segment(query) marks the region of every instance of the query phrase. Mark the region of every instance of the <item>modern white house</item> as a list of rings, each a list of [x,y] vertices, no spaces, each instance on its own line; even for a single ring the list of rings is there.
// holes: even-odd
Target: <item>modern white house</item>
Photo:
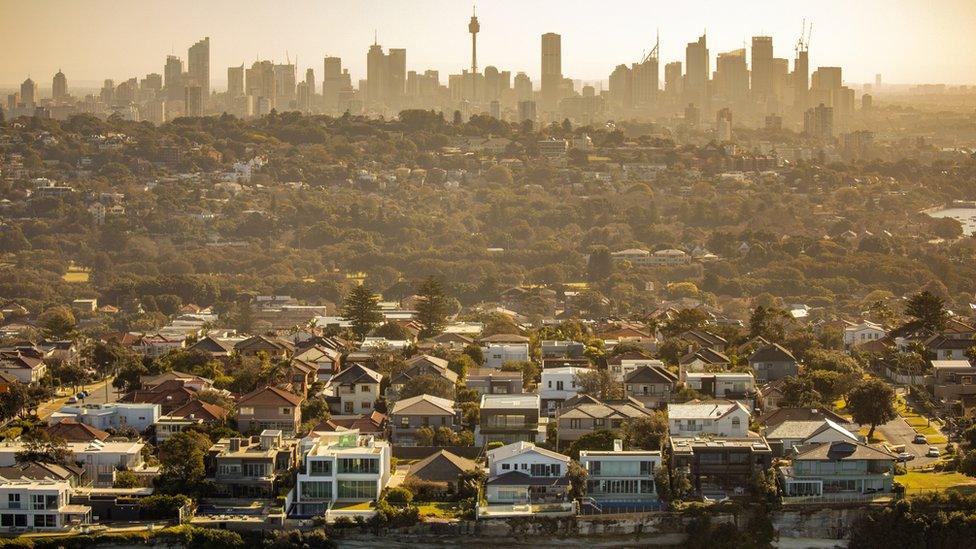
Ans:
[[[540,501],[555,500],[563,500],[567,497],[569,486],[567,475],[570,457],[539,447],[529,442],[517,442],[486,452],[489,471],[486,486],[486,498],[489,504],[523,504]]]
[[[488,343],[484,350],[485,360],[485,367],[489,368],[498,369],[506,362],[513,361],[525,361],[529,360],[529,347],[528,343]]]
[[[590,369],[587,368],[567,366],[546,369],[542,371],[539,391],[541,402],[541,408],[540,412],[550,417],[554,416],[556,411],[563,402],[576,396],[580,388],[576,382],[578,375]]]
[[[754,375],[750,372],[720,372],[716,373],[698,372],[687,372],[685,376],[685,385],[710,397],[722,399],[742,399],[754,392],[756,384]]]
[[[141,442],[111,442],[95,440],[88,442],[67,442],[67,449],[71,452],[73,462],[79,463],[85,470],[88,478],[92,480],[95,486],[111,486],[114,480],[114,475],[117,470],[136,470],[143,466],[142,450],[145,445]],[[9,467],[16,464],[16,454],[26,448],[25,442],[0,442],[0,467]]]
[[[49,424],[59,423],[63,419],[72,419],[102,430],[115,429],[127,426],[132,428],[141,433],[157,422],[161,415],[161,408],[160,404],[144,403],[107,403],[105,404],[91,404],[68,406],[64,406],[58,411],[53,413],[49,419]]]
[[[383,377],[380,373],[360,364],[351,364],[332,376],[325,390],[338,399],[337,408],[331,411],[335,414],[369,414],[373,412],[375,402],[380,398],[380,385]]]
[[[858,324],[846,327],[843,335],[844,343],[848,348],[884,338],[887,333],[881,325],[865,320]]]
[[[71,527],[89,524],[91,520],[91,508],[87,506],[69,504],[72,489],[68,481],[56,480],[37,480],[19,479],[13,480],[0,478],[0,531],[9,532],[40,531],[52,531],[65,530]]]
[[[644,366],[655,368],[660,368],[666,370],[664,362],[658,359],[644,358],[624,358],[619,360],[619,364],[615,361],[611,361],[607,364],[611,374],[616,381],[623,382],[626,377],[631,373]]]
[[[389,444],[370,435],[362,435],[357,428],[352,430],[320,433],[316,432],[302,440],[300,450],[305,452],[297,476],[293,502],[289,514],[295,516],[315,516],[323,514],[336,502],[363,502],[377,499],[390,480],[391,474],[391,448]]]
[[[748,436],[749,422],[751,414],[748,409],[739,402],[729,401],[696,401],[688,403],[668,405],[669,430],[672,437],[694,437],[703,434],[734,438],[744,438]]]
[[[649,502],[656,501],[658,497],[654,479],[655,473],[662,464],[662,453],[658,451],[635,450],[625,451],[621,440],[615,440],[613,451],[596,451],[586,450],[580,451],[579,463],[587,470],[587,496],[599,502]]]

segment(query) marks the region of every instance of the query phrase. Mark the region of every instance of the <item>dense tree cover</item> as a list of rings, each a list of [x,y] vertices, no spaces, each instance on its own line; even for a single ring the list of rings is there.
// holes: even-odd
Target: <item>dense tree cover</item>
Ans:
[[[829,311],[862,312],[860,300],[880,290],[899,297],[924,286],[955,310],[966,304],[976,285],[976,245],[948,221],[931,219],[918,211],[947,200],[976,198],[976,162],[924,165],[913,160],[825,165],[805,161],[744,184],[718,179],[723,152],[641,136],[630,129],[545,127],[536,131],[479,117],[454,125],[436,114],[407,112],[397,119],[380,121],[348,116],[334,118],[283,113],[247,122],[228,116],[176,120],[162,126],[78,116],[64,122],[30,118],[3,125],[0,154],[19,153],[33,173],[65,181],[82,191],[61,197],[28,197],[29,181],[0,184],[0,198],[10,199],[0,249],[5,255],[0,280],[0,296],[24,302],[33,312],[88,296],[123,309],[123,313],[86,326],[86,330],[152,329],[182,303],[215,304],[233,325],[248,327],[247,309],[234,306],[255,293],[291,295],[310,303],[339,303],[350,282],[344,275],[361,271],[377,292],[438,276],[447,294],[466,304],[496,299],[498,289],[518,283],[560,285],[585,279],[606,301],[589,301],[597,312],[636,314],[665,298],[689,294],[737,312],[746,312],[751,297],[768,293],[776,304],[805,303]],[[579,167],[560,169],[539,156],[535,142],[542,137],[589,134],[604,161],[588,160],[585,170],[607,170],[616,177],[609,185],[584,178]],[[673,268],[642,267],[610,261],[609,252],[632,247],[656,249],[707,247],[719,260]],[[474,155],[442,154],[442,147],[487,134],[513,139],[505,165],[485,165]],[[211,183],[209,174],[263,154],[269,161],[240,191]],[[126,214],[94,225],[86,198],[100,192],[124,192]],[[426,179],[360,178],[360,170],[383,172],[398,167],[426,170]],[[619,164],[645,162],[667,166],[647,181],[619,173]],[[89,283],[71,283],[62,279],[71,262],[93,269]],[[91,135],[127,135],[121,149],[102,148]],[[162,161],[167,146],[183,153],[176,164]],[[174,173],[195,173],[203,177],[175,183]],[[901,305],[890,300],[875,301],[901,314]],[[443,186],[449,175],[462,183],[456,188]],[[91,166],[84,175],[75,169],[83,159]]]
[[[950,491],[916,496],[898,501],[886,507],[869,509],[865,516],[851,524],[851,539],[849,547],[857,549],[870,549],[891,547],[894,542],[899,547],[910,549],[935,548],[956,548],[971,547],[976,536],[976,497],[962,495],[958,492]]]

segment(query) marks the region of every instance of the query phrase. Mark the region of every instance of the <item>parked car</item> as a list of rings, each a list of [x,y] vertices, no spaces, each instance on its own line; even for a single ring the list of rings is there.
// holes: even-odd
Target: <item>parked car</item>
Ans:
[[[78,394],[77,392],[76,398],[80,400],[80,399],[84,399],[86,396],[87,395],[83,392],[79,392]]]
[[[930,446],[926,454],[927,457],[940,457],[941,453],[938,447],[932,446]]]
[[[68,405],[69,404],[74,404],[78,403],[79,399],[77,397],[73,396],[67,400]]]
[[[910,453],[904,452],[903,452],[897,455],[897,461],[902,462],[906,462],[915,459],[915,455]]]
[[[918,444],[927,444],[927,439],[924,435],[920,434],[916,434],[913,440],[913,443]]]

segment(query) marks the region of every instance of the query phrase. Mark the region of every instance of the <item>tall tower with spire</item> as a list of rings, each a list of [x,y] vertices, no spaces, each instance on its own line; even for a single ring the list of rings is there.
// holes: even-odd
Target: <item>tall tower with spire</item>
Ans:
[[[468,29],[472,37],[472,53],[471,74],[477,74],[477,64],[476,41],[477,34],[480,30],[480,25],[473,7],[473,14],[468,25]]]

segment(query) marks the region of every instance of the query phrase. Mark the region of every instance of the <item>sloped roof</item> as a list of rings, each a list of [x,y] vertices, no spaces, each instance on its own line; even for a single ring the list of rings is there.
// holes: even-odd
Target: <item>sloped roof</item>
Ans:
[[[624,383],[655,383],[674,384],[678,380],[676,376],[665,368],[646,366],[642,366],[626,374],[624,378]]]
[[[422,394],[409,398],[397,401],[394,405],[390,413],[392,415],[426,415],[441,414],[454,415],[454,401],[439,397],[426,394]]]
[[[748,359],[749,363],[758,362],[797,362],[795,356],[788,350],[778,344],[774,343],[759,347]]]
[[[110,437],[109,433],[70,418],[66,418],[55,424],[49,426],[45,428],[46,431],[51,438],[62,439],[67,442],[89,442],[93,440],[103,441]]]
[[[263,405],[277,405],[283,403],[287,403],[296,406],[300,405],[304,400],[302,396],[290,392],[273,386],[267,386],[255,390],[241,398],[238,404]]]
[[[862,460],[894,460],[896,456],[882,449],[858,442],[848,441],[836,441],[824,443],[802,451],[792,458],[796,461],[839,461]]]
[[[707,348],[702,348],[700,350],[686,354],[679,359],[679,364],[688,364],[693,362],[698,359],[708,364],[726,364],[730,363],[730,359],[723,353]]]
[[[411,465],[407,476],[414,476],[423,480],[441,482],[455,482],[461,473],[479,468],[478,464],[472,460],[461,457],[443,449]]]
[[[833,411],[821,408],[810,408],[784,407],[768,412],[759,418],[759,423],[771,429],[785,421],[793,420],[795,421],[810,420],[829,419],[841,425],[851,424],[848,420]]]
[[[358,363],[354,363],[344,368],[337,374],[332,377],[330,381],[330,385],[347,384],[359,383],[363,382],[370,383],[380,383],[383,376],[379,373]]]
[[[223,407],[195,399],[174,410],[167,415],[174,417],[187,417],[192,414],[194,417],[211,421],[224,421],[230,412]]]
[[[543,448],[539,447],[532,443],[522,441],[510,444],[488,451],[487,455],[490,461],[502,460],[517,456],[525,453],[532,452],[561,461],[566,462],[570,461],[569,457],[559,453]]]
[[[712,401],[693,401],[681,404],[668,404],[668,415],[669,419],[719,419],[737,410],[742,410],[749,414],[749,410],[737,401],[716,400]]]

